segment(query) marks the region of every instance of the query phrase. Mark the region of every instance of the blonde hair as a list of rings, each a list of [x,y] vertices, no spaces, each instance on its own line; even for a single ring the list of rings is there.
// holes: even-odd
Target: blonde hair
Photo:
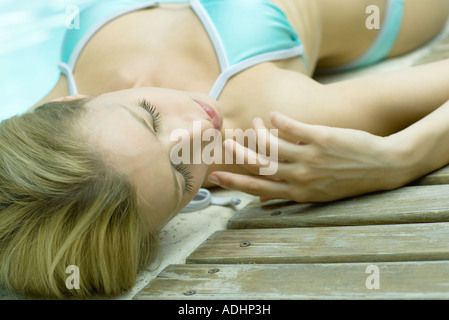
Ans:
[[[78,132],[77,125],[85,112],[86,98],[69,102],[54,102],[43,105],[33,112],[5,120],[0,125],[0,284],[8,290],[26,296],[44,298],[87,298],[97,295],[113,296],[123,293],[134,285],[138,273],[157,257],[158,239],[156,232],[151,232],[138,207],[136,190],[124,175],[106,165],[101,156],[92,151]],[[68,286],[66,268],[73,265],[79,268],[79,289]]]

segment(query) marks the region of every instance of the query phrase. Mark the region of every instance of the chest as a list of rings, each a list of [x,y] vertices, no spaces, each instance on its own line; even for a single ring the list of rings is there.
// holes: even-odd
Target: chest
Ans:
[[[76,65],[75,75],[81,92],[92,95],[134,87],[148,86],[173,88],[178,90],[208,93],[221,73],[225,71],[223,65],[222,48],[231,67],[240,61],[264,51],[255,44],[246,51],[241,49],[251,38],[247,41],[241,39],[241,31],[227,28],[225,22],[217,27],[220,33],[218,39],[207,27],[199,14],[194,12],[188,4],[180,4],[140,10],[121,16],[102,27],[91,39],[84,48]],[[297,13],[306,11],[288,1],[273,1],[279,16],[286,15],[294,30],[299,32],[306,51],[305,55],[312,65],[317,55],[314,45],[310,45],[309,38],[315,38],[306,32],[305,19],[299,19]],[[299,57],[290,59],[282,59],[271,62],[281,68],[307,73]],[[228,96],[236,96],[232,91],[237,87],[226,85],[222,92]],[[234,38],[231,34],[238,35],[242,45],[235,45]],[[219,11],[214,18],[218,21],[225,18]],[[240,81],[239,85],[245,87],[254,84]],[[226,42],[223,49],[217,42]],[[238,72],[244,74],[248,71],[244,68]],[[263,36],[266,32],[258,32],[259,36]],[[264,45],[270,41],[259,41]],[[229,82],[235,82],[232,76]],[[306,20],[311,24],[311,19]],[[312,68],[307,71],[312,72]]]

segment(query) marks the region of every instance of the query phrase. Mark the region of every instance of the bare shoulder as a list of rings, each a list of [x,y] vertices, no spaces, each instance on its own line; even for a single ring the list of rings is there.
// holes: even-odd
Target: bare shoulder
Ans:
[[[302,120],[317,121],[308,117],[312,114],[311,110],[317,110],[317,104],[322,104],[327,103],[325,91],[325,86],[312,79],[307,75],[297,71],[280,67],[274,63],[270,62],[261,64],[242,72],[231,79],[223,92],[220,101],[224,107],[225,127],[246,129],[252,126],[252,120],[256,117],[262,118],[269,125],[269,116],[271,112],[276,111],[281,112],[298,120]]]

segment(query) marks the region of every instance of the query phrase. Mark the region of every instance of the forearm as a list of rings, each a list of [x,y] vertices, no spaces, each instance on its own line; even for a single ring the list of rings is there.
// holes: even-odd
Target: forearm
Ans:
[[[363,125],[370,132],[381,135],[387,135],[399,131],[422,118],[436,109],[449,99],[449,59],[430,64],[397,71],[372,75],[331,84],[326,87],[335,94],[348,102],[348,107],[352,109],[354,116],[360,118],[360,129],[364,129]]]
[[[424,118],[403,130],[386,138],[391,151],[404,169],[404,180],[400,183],[405,184],[442,167],[449,164],[449,100],[445,104]]]

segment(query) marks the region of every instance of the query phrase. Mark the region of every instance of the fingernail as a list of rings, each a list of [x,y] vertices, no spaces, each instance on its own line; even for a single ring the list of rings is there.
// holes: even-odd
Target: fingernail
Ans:
[[[252,125],[257,125],[258,122],[259,124],[263,125],[264,122],[262,118],[259,117],[255,117],[252,122],[254,124]]]
[[[219,178],[213,175],[210,175],[208,178],[209,182],[214,183],[212,184],[220,185],[220,180],[218,179]]]
[[[271,112],[270,114],[270,118],[273,118],[275,116],[275,112]]]

